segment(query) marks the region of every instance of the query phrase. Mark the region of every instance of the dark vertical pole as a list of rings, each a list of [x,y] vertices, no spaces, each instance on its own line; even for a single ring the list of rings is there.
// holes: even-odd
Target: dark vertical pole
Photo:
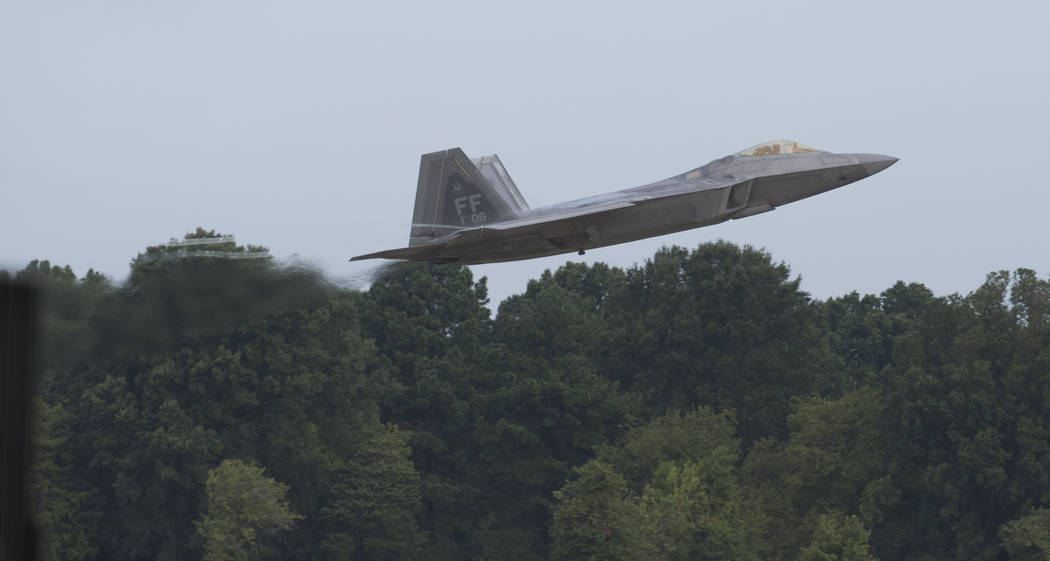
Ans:
[[[0,526],[0,561],[31,560],[36,558],[35,532],[30,521],[29,502],[30,399],[33,388],[36,334],[37,291],[28,286],[0,278],[0,417],[2,424],[0,431]]]

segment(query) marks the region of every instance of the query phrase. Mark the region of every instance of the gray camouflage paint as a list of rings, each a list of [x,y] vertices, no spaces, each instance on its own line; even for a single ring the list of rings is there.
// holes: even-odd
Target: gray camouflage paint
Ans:
[[[409,247],[361,255],[351,260],[382,258],[441,263],[474,264],[522,260],[612,245],[751,216],[866,178],[892,165],[898,158],[876,154],[834,154],[784,140],[764,143],[667,179],[653,183],[530,210],[496,155],[471,160],[458,148],[422,155]]]

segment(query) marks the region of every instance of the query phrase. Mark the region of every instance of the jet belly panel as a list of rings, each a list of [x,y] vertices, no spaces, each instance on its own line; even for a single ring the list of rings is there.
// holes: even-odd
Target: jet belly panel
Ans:
[[[614,216],[597,216],[590,220],[591,238],[582,248],[600,247],[690,229],[723,221],[729,218],[724,209],[725,201],[728,195],[729,187],[688,192],[680,195],[653,198],[637,202],[632,208],[624,210]]]

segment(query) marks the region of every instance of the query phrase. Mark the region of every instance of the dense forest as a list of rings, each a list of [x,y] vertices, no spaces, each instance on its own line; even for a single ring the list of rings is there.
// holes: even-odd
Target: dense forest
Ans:
[[[924,285],[899,282],[878,295],[851,294],[819,302],[800,289],[799,278],[765,252],[724,242],[667,248],[631,269],[570,263],[528,282],[523,291],[490,310],[485,280],[458,266],[391,266],[365,290],[345,288],[312,271],[272,261],[264,251],[200,229],[177,243],[148,248],[132,260],[129,277],[118,284],[91,270],[79,277],[70,268],[36,260],[15,275],[45,287],[42,373],[35,404],[34,503],[50,560],[300,559],[305,560],[822,560],[1047,559],[1050,554],[1050,283],[1029,270],[994,272],[969,295],[934,296]]]

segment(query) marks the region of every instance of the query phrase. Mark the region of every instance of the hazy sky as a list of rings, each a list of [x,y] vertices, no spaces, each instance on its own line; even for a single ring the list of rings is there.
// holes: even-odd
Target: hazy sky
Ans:
[[[375,265],[346,262],[353,255],[406,245],[420,154],[458,145],[473,157],[497,152],[529,203],[535,207],[662,179],[765,140],[788,138],[834,152],[873,152],[898,156],[901,162],[868,180],[752,218],[589,252],[584,259],[630,267],[667,243],[688,246],[719,238],[765,248],[803,277],[803,287],[819,299],[856,290],[879,293],[899,279],[925,283],[938,294],[974,290],[988,271],[1026,267],[1050,274],[1050,195],[1045,164],[1050,158],[1050,3],[1040,1],[596,2],[142,2],[11,2],[0,19],[0,265],[18,269],[35,257],[70,265],[81,275],[91,266],[119,280],[138,251],[201,226],[236,235],[239,242],[266,245],[277,258],[299,257],[338,278],[350,278]],[[523,262],[472,267],[476,276],[488,275],[494,302],[523,289],[527,280],[578,256],[572,254]]]

